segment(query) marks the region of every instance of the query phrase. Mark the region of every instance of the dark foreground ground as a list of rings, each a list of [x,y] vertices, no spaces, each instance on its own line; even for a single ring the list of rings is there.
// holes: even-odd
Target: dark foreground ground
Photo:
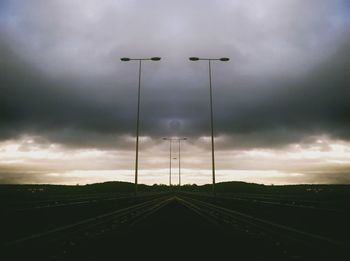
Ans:
[[[97,260],[100,258],[107,260],[112,257],[117,257],[121,254],[130,258],[135,258],[142,257],[146,259],[151,259],[155,257],[168,259],[169,258],[183,259],[190,258],[211,258],[215,260],[221,259],[236,260],[273,260],[286,257],[282,252],[273,246],[266,244],[262,241],[258,241],[248,238],[239,232],[231,234],[219,228],[207,220],[175,201],[163,207],[160,211],[149,216],[131,228],[116,232],[104,238],[86,242],[80,245],[71,256],[72,260],[87,259]]]
[[[189,259],[210,258],[216,260],[347,260],[347,249],[350,244],[349,236],[350,230],[349,221],[350,216],[348,191],[342,185],[338,191],[336,186],[308,187],[295,187],[294,191],[290,187],[278,188],[278,194],[261,187],[252,190],[251,185],[247,183],[247,189],[232,190],[221,191],[215,197],[205,191],[181,191],[177,188],[171,191],[167,188],[141,192],[136,196],[126,191],[118,192],[110,190],[110,183],[107,190],[74,191],[74,187],[70,188],[71,193],[60,193],[64,187],[55,192],[47,188],[45,193],[35,192],[28,195],[27,191],[8,189],[2,191],[3,213],[0,218],[2,232],[0,237],[2,260],[107,260],[152,259],[156,258],[169,259]],[[256,227],[245,224],[244,219],[248,220],[252,217],[266,223],[261,227]],[[228,219],[224,211],[234,211],[233,219]],[[275,229],[276,224],[283,227],[282,232]],[[197,205],[195,199],[209,206]],[[135,210],[136,205],[140,205],[139,209]],[[237,214],[242,216],[235,220]],[[106,214],[117,212],[111,216]]]

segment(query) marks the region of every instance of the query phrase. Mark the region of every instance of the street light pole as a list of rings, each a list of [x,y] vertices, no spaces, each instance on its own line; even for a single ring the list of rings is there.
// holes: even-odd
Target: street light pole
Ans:
[[[212,88],[212,78],[211,61],[229,61],[229,58],[216,58],[214,59],[206,58],[190,57],[189,60],[191,61],[195,61],[204,60],[208,61],[209,71],[208,69],[209,75],[209,81],[210,101],[210,109],[211,129],[211,136],[212,164],[212,191],[215,196],[215,182],[216,184],[215,177],[215,164],[214,135],[214,126],[213,107]]]
[[[170,144],[170,151],[169,155],[170,159],[169,176],[169,182],[170,186],[171,186],[172,164],[171,162],[172,158],[172,154],[171,148],[172,141],[178,141],[178,166],[179,182],[179,186],[181,186],[181,152],[180,145],[182,140],[187,140],[187,138],[163,138],[163,140],[169,140]],[[173,159],[177,159],[175,158],[173,158]]]
[[[171,188],[172,168],[172,150],[171,152],[172,148],[172,141],[173,140],[169,139],[170,147],[169,162],[170,166],[169,167],[169,187]]]
[[[172,140],[174,139],[168,138],[163,138],[163,140],[168,140],[169,142],[169,187],[171,187],[171,182],[172,166]]]
[[[161,59],[160,57],[144,58],[140,58],[134,59],[136,58],[130,58],[125,57],[121,58],[121,61],[126,62],[130,61],[134,61],[134,60],[139,62],[139,69],[138,88],[138,92],[137,111],[136,130],[136,147],[135,166],[135,194],[137,193],[138,185],[138,168],[139,148],[139,132],[140,112],[140,107],[141,87],[141,77],[142,61],[160,61]]]
[[[180,138],[176,139],[178,140],[178,158],[179,172],[178,170],[179,176],[179,186],[181,186],[181,141],[183,140],[187,140],[187,138]]]
[[[139,127],[140,109],[140,105],[141,87],[141,72],[142,62],[143,61],[139,60],[139,72],[138,91],[138,95],[137,110],[137,114],[136,133],[136,146],[135,165],[135,194],[137,193],[138,175],[138,163],[139,145]]]
[[[212,158],[212,185],[213,183],[212,190],[215,195],[215,182],[216,184],[215,177],[215,159],[214,140],[214,136],[213,111],[213,107],[212,90],[212,86],[211,67],[211,60],[208,60],[209,70],[209,78],[210,96],[210,109],[211,127],[211,140]]]
[[[181,141],[179,138],[178,143],[178,157],[179,173],[179,187],[181,187],[181,160],[180,151]]]

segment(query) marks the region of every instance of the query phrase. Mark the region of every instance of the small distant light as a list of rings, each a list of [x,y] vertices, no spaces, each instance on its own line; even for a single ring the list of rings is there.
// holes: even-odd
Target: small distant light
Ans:
[[[122,60],[120,61],[130,61],[130,58],[124,57],[120,59]]]
[[[231,59],[224,57],[219,59],[221,60],[219,61],[229,61]]]

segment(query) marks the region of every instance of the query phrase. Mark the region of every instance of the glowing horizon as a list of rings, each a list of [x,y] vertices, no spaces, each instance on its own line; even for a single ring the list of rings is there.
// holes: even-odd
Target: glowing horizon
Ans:
[[[0,163],[8,172],[7,181],[2,175],[0,183],[36,183],[59,184],[83,184],[110,181],[124,181],[133,182],[134,172],[134,151],[126,150],[121,151],[109,150],[67,148],[57,144],[39,144],[35,142],[35,138],[27,136],[18,141],[9,141],[0,143]],[[243,181],[264,184],[290,184],[313,183],[345,183],[350,181],[346,179],[339,181],[339,175],[343,174],[349,166],[350,158],[350,144],[344,142],[331,140],[326,137],[316,137],[314,144],[291,144],[283,148],[269,149],[220,150],[220,146],[217,152],[217,182],[230,181]],[[204,184],[211,183],[210,152],[207,148],[208,138],[203,137],[195,141],[188,141],[183,144],[181,154],[181,171],[183,184]],[[167,143],[156,141],[151,141],[148,148],[143,147],[140,153],[140,183],[149,184],[168,184],[169,176],[169,152]],[[178,159],[172,161],[173,184],[177,184],[178,176]],[[172,155],[177,158],[177,144],[174,143]],[[202,143],[202,149],[195,143]],[[143,137],[144,141],[149,139]]]

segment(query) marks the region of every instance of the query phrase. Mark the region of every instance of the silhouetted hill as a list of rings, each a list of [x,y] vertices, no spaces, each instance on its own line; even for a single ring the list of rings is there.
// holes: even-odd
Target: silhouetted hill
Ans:
[[[64,196],[86,194],[127,194],[134,193],[135,187],[134,183],[126,182],[113,181],[111,182],[98,183],[83,185],[60,185],[38,184],[0,184],[0,200],[6,200],[6,196],[16,197],[21,198],[29,197],[33,198],[34,197],[38,198],[43,197],[60,196]],[[164,185],[154,185],[150,186],[142,184],[138,185],[138,190],[140,193],[149,192],[158,192],[168,190],[168,187]]]
[[[134,188],[134,184],[127,182],[106,182],[104,183],[100,183],[84,185],[60,185],[38,184],[16,184],[0,185],[0,190],[3,191],[15,190],[18,192],[27,192],[34,193],[47,192],[49,191],[53,193],[62,193],[69,192],[78,193],[90,192],[88,193],[94,192],[98,193],[99,192],[108,192],[113,190],[120,192],[131,192]]]
[[[54,185],[40,184],[36,185],[28,184],[22,184],[0,185],[0,196],[3,198],[10,194],[22,197],[27,195],[33,197],[39,196],[62,195],[95,194],[107,193],[108,194],[128,194],[134,192],[134,184],[129,182],[124,182],[113,181],[109,182],[81,185]],[[234,182],[224,182],[216,184],[216,192],[222,194],[234,194],[238,193],[257,194],[276,194],[313,195],[332,195],[333,197],[344,196],[350,196],[350,185],[312,185],[308,184],[300,185],[266,185],[251,183],[232,181]],[[202,185],[190,184],[179,187],[174,185],[171,189],[175,191],[197,192],[204,193],[212,193],[212,184]],[[156,184],[149,186],[151,185],[139,184],[138,189],[139,193],[169,191],[169,186]]]
[[[329,200],[333,200],[332,199],[341,201],[350,199],[350,185],[346,184],[313,184],[291,185],[267,185],[251,183],[239,182],[224,182],[220,183],[217,183],[215,187],[216,192],[220,194],[260,194],[277,196],[280,195],[288,195],[293,196],[313,198],[315,197],[320,198],[324,198]],[[194,185],[185,185],[181,187],[181,191],[208,193],[212,193],[212,185],[210,184],[200,186]]]

